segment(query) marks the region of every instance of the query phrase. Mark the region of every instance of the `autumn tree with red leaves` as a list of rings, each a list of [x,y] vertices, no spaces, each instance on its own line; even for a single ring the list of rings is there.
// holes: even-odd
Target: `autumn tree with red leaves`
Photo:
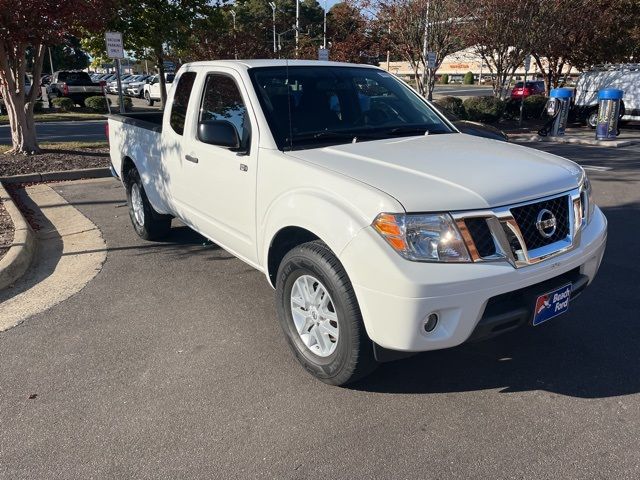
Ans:
[[[33,111],[38,95],[43,62],[48,45],[53,45],[61,42],[65,36],[73,34],[81,28],[88,29],[96,28],[103,21],[101,13],[107,11],[111,0],[82,0],[62,2],[55,0],[0,0],[0,91],[8,114],[12,138],[12,148],[9,153],[33,154],[39,151],[36,135]],[[29,48],[33,51],[32,87],[28,95],[25,90],[25,76],[27,72],[27,52]]]

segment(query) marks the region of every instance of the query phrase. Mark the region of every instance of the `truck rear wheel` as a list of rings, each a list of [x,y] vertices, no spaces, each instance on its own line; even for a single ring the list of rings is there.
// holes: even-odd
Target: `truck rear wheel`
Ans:
[[[162,215],[155,211],[149,202],[145,192],[137,169],[132,169],[128,174],[126,180],[126,185],[127,201],[130,219],[137,234],[142,238],[146,240],[157,240],[167,236],[170,230],[172,217],[168,215]]]
[[[306,370],[323,382],[333,385],[341,385],[356,381],[373,371],[377,365],[373,353],[373,346],[365,331],[358,303],[350,281],[340,262],[326,245],[321,240],[303,244],[291,250],[283,259],[277,274],[276,291],[277,305],[280,323],[290,346],[298,360]]]

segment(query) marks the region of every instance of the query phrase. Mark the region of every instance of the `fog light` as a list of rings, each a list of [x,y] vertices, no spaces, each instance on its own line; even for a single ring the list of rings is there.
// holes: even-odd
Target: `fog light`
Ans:
[[[436,327],[438,323],[439,318],[437,314],[435,313],[431,313],[427,318],[426,323],[425,321],[424,328],[425,332],[429,333],[433,331]]]

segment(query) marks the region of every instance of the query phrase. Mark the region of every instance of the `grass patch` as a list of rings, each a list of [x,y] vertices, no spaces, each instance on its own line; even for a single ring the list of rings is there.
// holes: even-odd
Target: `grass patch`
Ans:
[[[96,149],[109,147],[107,141],[89,141],[85,142],[81,141],[72,141],[70,142],[64,142],[40,143],[39,145],[42,150],[63,150],[86,149]],[[13,147],[10,145],[0,145],[0,154],[4,154]]]
[[[34,116],[36,122],[45,122],[68,121],[104,120],[106,115],[94,113],[74,112],[57,112],[55,113],[35,113]],[[0,115],[0,125],[7,125],[9,122],[7,115]]]

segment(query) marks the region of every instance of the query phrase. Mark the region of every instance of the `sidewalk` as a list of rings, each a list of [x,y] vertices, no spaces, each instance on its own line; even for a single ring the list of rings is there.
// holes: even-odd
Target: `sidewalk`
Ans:
[[[543,137],[539,136],[536,132],[522,133],[509,133],[509,139],[518,142],[547,142],[566,143],[610,147],[624,147],[638,143],[640,143],[640,128],[622,128],[618,137],[614,140],[596,140],[595,135],[595,130],[585,127],[572,127],[566,129],[565,135],[560,137],[553,137],[549,136]]]

